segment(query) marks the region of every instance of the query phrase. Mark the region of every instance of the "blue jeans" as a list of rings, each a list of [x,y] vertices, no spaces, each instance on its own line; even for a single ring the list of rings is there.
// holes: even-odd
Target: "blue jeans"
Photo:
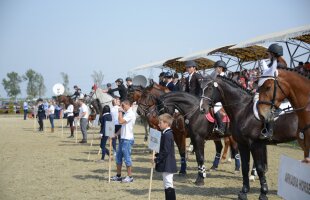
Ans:
[[[54,116],[55,118],[54,114],[50,114],[49,117],[50,122],[51,126],[51,128],[54,128]]]
[[[132,140],[120,139],[120,140],[116,157],[116,164],[118,165],[122,165],[123,159],[124,157],[124,161],[127,167],[132,166],[131,154],[131,150],[133,143],[134,145],[134,140]]]
[[[28,109],[24,109],[24,120],[28,119],[27,118]]]

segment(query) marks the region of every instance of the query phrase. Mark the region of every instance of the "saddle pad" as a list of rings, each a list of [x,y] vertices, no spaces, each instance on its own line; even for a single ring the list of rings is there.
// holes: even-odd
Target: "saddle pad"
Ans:
[[[215,121],[214,117],[209,113],[208,112],[205,116],[208,121],[212,123],[216,122]],[[222,120],[225,124],[226,123],[230,122],[230,120],[228,116],[226,114],[223,118],[222,116]]]

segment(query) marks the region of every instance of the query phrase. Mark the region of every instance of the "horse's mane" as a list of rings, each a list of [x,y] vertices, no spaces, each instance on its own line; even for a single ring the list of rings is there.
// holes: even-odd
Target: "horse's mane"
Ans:
[[[310,75],[309,75],[294,68],[279,67],[277,68],[279,69],[289,71],[297,73],[302,76],[306,77],[306,78],[310,79]]]
[[[194,100],[199,101],[199,98],[193,95],[186,92],[180,91],[176,91],[178,92],[173,92],[167,93],[161,96],[160,99],[160,100],[164,100],[166,98],[172,96],[180,97],[182,95],[186,96],[185,97],[190,99],[189,102],[192,102]],[[179,98],[183,100],[186,98]]]
[[[237,82],[235,80],[228,78],[227,77],[218,75],[217,78],[219,78],[227,83],[231,84],[230,85],[235,87],[236,88],[242,89],[241,90],[246,92],[248,95],[252,96],[254,95],[251,90],[249,90],[245,88]]]

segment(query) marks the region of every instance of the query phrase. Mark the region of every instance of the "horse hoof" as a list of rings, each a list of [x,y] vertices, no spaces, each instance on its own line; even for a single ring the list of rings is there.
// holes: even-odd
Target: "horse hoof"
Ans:
[[[196,180],[195,183],[196,186],[203,186],[204,185],[204,181],[200,181]]]
[[[268,200],[268,198],[266,194],[262,193],[260,193],[259,200]]]
[[[238,200],[247,200],[247,193],[239,192],[238,196]]]
[[[251,175],[249,178],[250,181],[253,182],[255,181],[255,176]]]

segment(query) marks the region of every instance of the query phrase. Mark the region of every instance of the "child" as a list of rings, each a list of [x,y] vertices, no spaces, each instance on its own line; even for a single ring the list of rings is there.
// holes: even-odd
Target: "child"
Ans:
[[[109,150],[105,148],[106,144],[106,143],[109,137],[105,135],[106,120],[107,121],[112,121],[112,117],[110,113],[110,107],[107,105],[105,105],[102,110],[102,116],[100,118],[101,128],[100,133],[101,137],[101,141],[100,145],[102,152],[102,157],[100,161],[99,159],[99,162],[103,162],[105,157],[105,154],[109,155]]]
[[[174,146],[174,142],[173,133],[170,127],[171,127],[173,121],[173,117],[166,113],[159,116],[159,127],[162,131],[161,139],[160,144],[160,149],[159,153],[154,156],[156,156],[155,161],[156,164],[155,169],[158,172],[162,172],[163,181],[164,185],[165,193],[166,200],[174,200],[176,199],[175,190],[173,187],[173,173],[176,173],[177,171],[175,155]]]

